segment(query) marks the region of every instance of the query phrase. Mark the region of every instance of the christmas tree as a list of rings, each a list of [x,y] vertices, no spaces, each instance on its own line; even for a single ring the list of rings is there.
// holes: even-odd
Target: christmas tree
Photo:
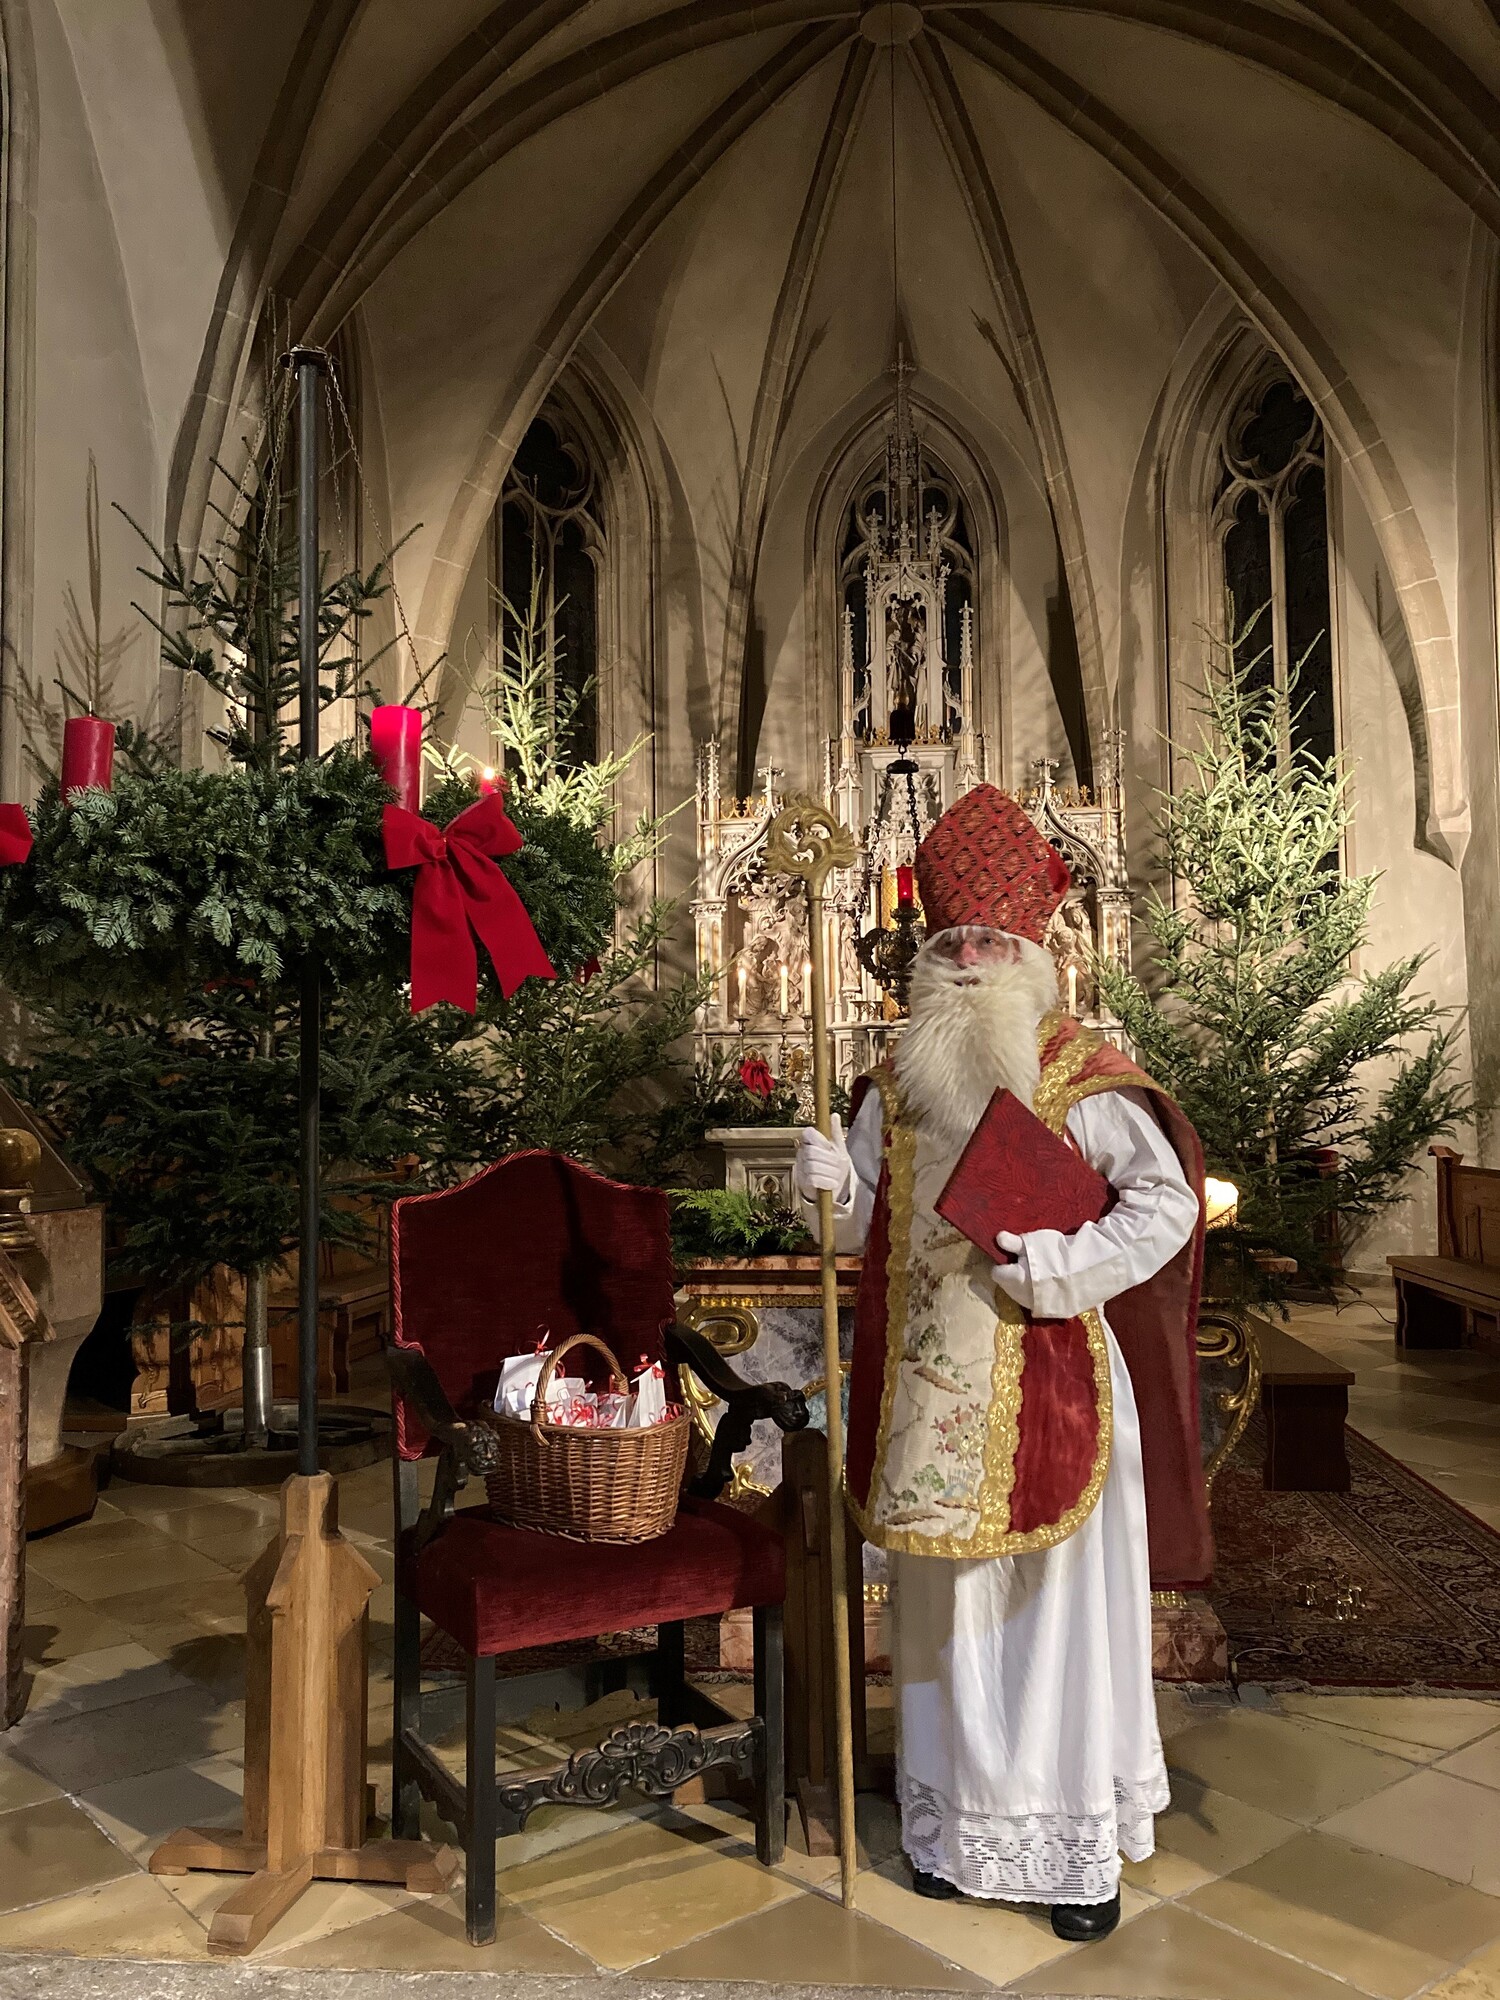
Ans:
[[[1197,743],[1176,745],[1180,781],[1161,805],[1162,865],[1173,894],[1149,893],[1142,915],[1153,958],[1145,980],[1100,964],[1101,998],[1120,1020],[1150,1074],[1177,1098],[1202,1137],[1208,1171],[1239,1189],[1237,1223],[1210,1238],[1220,1263],[1214,1282],[1262,1299],[1285,1293],[1288,1275],[1266,1269],[1271,1260],[1296,1260],[1298,1285],[1327,1286],[1337,1269],[1340,1231],[1345,1245],[1400,1193],[1413,1160],[1466,1114],[1466,1096],[1455,1075],[1459,1022],[1422,993],[1419,981],[1428,953],[1416,952],[1376,971],[1359,966],[1379,877],[1342,873],[1339,854],[1350,820],[1348,773],[1299,739],[1297,675],[1278,688],[1248,632],[1211,650]]]

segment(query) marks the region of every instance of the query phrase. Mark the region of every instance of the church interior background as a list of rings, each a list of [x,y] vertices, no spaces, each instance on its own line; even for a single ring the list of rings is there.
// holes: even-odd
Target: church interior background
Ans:
[[[1159,879],[1154,818],[1215,639],[1268,607],[1269,673],[1301,667],[1300,740],[1345,760],[1354,812],[1341,866],[1380,876],[1366,950],[1373,965],[1425,949],[1424,989],[1463,1016],[1462,1066],[1477,1112],[1451,1142],[1471,1163],[1500,1165],[1500,11],[1490,0],[983,0],[866,6],[841,0],[1,0],[4,344],[0,349],[0,797],[29,799],[67,600],[90,573],[84,490],[94,466],[110,713],[160,727],[197,759],[213,698],[159,663],[132,520],[190,553],[213,546],[222,467],[236,475],[263,419],[268,365],[293,338],[329,348],[350,424],[325,478],[324,529],[340,563],[394,564],[363,643],[385,700],[435,692],[442,737],[487,764],[496,754],[471,686],[536,580],[555,613],[547,673],[577,757],[639,750],[621,781],[619,819],[675,814],[630,893],[676,905],[660,971],[708,977],[695,1049],[763,1054],[779,1076],[807,1076],[810,951],[803,912],[763,863],[769,819],[790,795],[827,798],[860,840],[827,908],[836,1076],[846,1085],[890,1045],[898,1013],[858,946],[895,917],[917,837],[977,782],[1015,793],[1071,864],[1075,889],[1049,932],[1065,1004],[1110,1036],[1092,954],[1128,966],[1141,898]],[[1155,1861],[1127,1871],[1126,1920],[1106,1948],[1071,1954],[1025,1915],[919,1904],[905,1889],[891,1823],[871,1809],[857,1918],[835,1907],[830,1862],[801,1853],[764,1877],[727,1806],[616,1810],[516,1836],[502,1857],[500,1942],[471,1958],[454,1905],[326,1884],[285,1921],[268,1954],[284,1967],[462,1971],[1220,1998],[1500,1993],[1500,1687],[1265,1691],[1248,1674],[1236,1696],[1161,1695],[1177,1800]],[[32,1543],[30,1613],[42,1631],[29,1716],[0,1741],[0,1986],[27,1953],[203,1961],[211,1883],[152,1878],[143,1860],[170,1827],[234,1815],[240,1783],[239,1572],[265,1539],[266,1496],[110,1487],[91,1522]],[[1435,1181],[1427,1160],[1357,1252],[1353,1303],[1298,1311],[1292,1331],[1350,1372],[1349,1423],[1491,1535],[1500,1528],[1500,1346],[1398,1355],[1386,1256],[1434,1249]],[[387,1473],[349,1478],[343,1519],[377,1567],[376,1670],[392,1571]],[[568,1714],[507,1724],[577,1741],[589,1725]]]

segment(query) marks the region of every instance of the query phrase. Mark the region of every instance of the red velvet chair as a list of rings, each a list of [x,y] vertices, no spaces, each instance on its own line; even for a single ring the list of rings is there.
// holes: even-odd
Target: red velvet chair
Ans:
[[[782,1657],[785,1562],[781,1537],[716,1499],[759,1417],[792,1431],[806,1425],[805,1402],[784,1384],[745,1385],[701,1334],[675,1323],[666,1197],[658,1190],[618,1184],[554,1152],[513,1155],[453,1189],[396,1201],[391,1224],[393,1343],[386,1349],[395,1387],[397,1540],[393,1834],[414,1837],[423,1794],[458,1829],[467,1853],[467,1930],[472,1943],[490,1942],[495,1932],[495,1840],[544,1802],[606,1805],[627,1789],[662,1798],[713,1765],[727,1765],[758,1786],[758,1858],[779,1861],[785,1828]],[[691,1368],[727,1405],[706,1470],[688,1484],[675,1526],[666,1536],[636,1545],[587,1544],[505,1525],[482,1506],[453,1510],[458,1488],[492,1462],[493,1438],[473,1416],[491,1405],[503,1358],[534,1349],[543,1330],[554,1341],[579,1330],[598,1335],[630,1373],[644,1357]],[[658,1631],[652,1669],[658,1723],[627,1725],[563,1765],[496,1781],[496,1660],[510,1652],[644,1627]],[[737,1721],[685,1682],[683,1621],[750,1606],[755,1636],[755,1716]],[[467,1658],[467,1774],[461,1787],[421,1736],[420,1621],[424,1616],[450,1636]],[[434,1452],[439,1460],[434,1496],[421,1513],[416,1463]]]

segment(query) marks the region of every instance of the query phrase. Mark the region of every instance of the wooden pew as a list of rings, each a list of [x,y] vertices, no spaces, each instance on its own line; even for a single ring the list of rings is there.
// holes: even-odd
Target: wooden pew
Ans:
[[[1461,1153],[1437,1144],[1428,1150],[1437,1163],[1437,1256],[1390,1256],[1388,1260],[1397,1295],[1397,1346],[1414,1349],[1476,1347],[1500,1354],[1500,1171],[1463,1165]]]

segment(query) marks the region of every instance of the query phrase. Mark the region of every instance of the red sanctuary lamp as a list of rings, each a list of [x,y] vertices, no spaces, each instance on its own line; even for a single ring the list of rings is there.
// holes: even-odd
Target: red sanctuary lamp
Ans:
[[[77,790],[95,788],[109,789],[111,784],[116,727],[115,723],[90,715],[69,717],[64,724],[60,787],[64,800]]]
[[[897,882],[897,901],[898,907],[908,908],[913,905],[915,899],[914,890],[914,869],[908,865],[899,865],[896,870]]]
[[[421,791],[422,716],[418,709],[401,705],[379,705],[372,710],[370,718],[370,740],[373,759],[402,807],[413,812],[419,811]]]

